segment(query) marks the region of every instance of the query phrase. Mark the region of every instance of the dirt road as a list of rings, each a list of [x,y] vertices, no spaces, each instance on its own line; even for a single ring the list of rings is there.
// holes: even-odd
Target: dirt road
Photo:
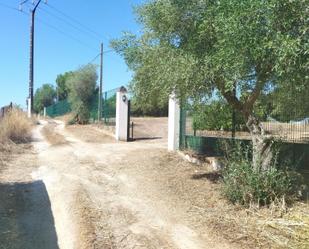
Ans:
[[[211,232],[198,214],[205,201],[218,196],[210,196],[201,192],[196,198],[194,192],[203,191],[205,183],[192,178],[186,178],[190,173],[197,173],[177,156],[166,151],[166,140],[158,139],[128,143],[112,141],[107,135],[97,133],[96,137],[102,137],[94,142],[84,139],[86,134],[79,134],[66,129],[62,121],[49,121],[53,123],[53,131],[64,140],[59,144],[51,145],[42,134],[43,127],[48,125],[47,121],[41,121],[41,125],[37,126],[33,135],[34,152],[20,159],[26,161],[25,157],[29,159],[26,165],[13,164],[11,169],[3,173],[7,177],[1,181],[8,183],[1,188],[11,188],[20,196],[14,197],[11,204],[7,201],[7,206],[2,211],[10,209],[19,202],[22,210],[15,210],[16,215],[6,214],[8,218],[7,224],[11,224],[9,229],[0,230],[2,234],[10,233],[2,238],[2,248],[59,248],[63,249],[84,248],[177,248],[183,249],[208,248],[233,248],[231,244]],[[10,191],[6,190],[6,194],[10,195]]]

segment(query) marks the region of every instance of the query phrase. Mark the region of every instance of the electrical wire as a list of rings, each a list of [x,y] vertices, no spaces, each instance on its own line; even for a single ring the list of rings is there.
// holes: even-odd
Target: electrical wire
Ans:
[[[86,43],[71,35],[54,26],[43,20],[39,18],[36,18],[39,22],[52,29],[53,29],[59,33],[60,33],[65,36],[88,48],[89,49],[96,51],[98,51],[99,50]],[[0,1],[0,6],[6,8],[13,10],[25,15],[29,15],[24,11],[14,7],[1,2]],[[26,2],[25,0],[24,2]]]
[[[30,0],[25,0],[23,1],[19,4],[20,6],[28,2]]]
[[[19,9],[12,6],[8,5],[5,3],[0,2],[0,6],[2,6],[2,7],[17,11],[22,11],[20,10]]]
[[[58,28],[39,18],[36,18],[39,22],[48,27],[69,38],[88,48],[89,49],[96,51],[97,51],[97,49],[84,42],[77,38],[65,32]],[[0,6],[13,10],[25,15],[29,15],[24,11],[20,9],[8,5],[4,3],[0,2]],[[100,55],[100,52],[99,54],[95,56],[96,57],[89,62],[90,63],[91,63],[95,61]],[[42,8],[39,9],[46,11],[44,12],[48,13],[47,12],[51,15],[56,17],[55,15],[46,10]],[[106,50],[108,51],[104,51],[103,54],[114,52],[114,50]],[[22,2],[21,1],[21,5],[28,2],[30,0],[26,0]],[[74,26],[76,29],[80,29],[77,26],[70,24],[70,26]],[[63,21],[66,21],[62,18],[60,18],[58,17],[56,18],[63,19]],[[63,15],[67,15],[65,14],[63,13]]]
[[[99,39],[103,38],[102,37],[102,35],[95,31],[90,28],[74,18],[70,16],[62,11],[58,10],[57,8],[50,4],[47,4],[46,6],[52,9],[68,19],[82,27],[85,31],[86,30],[94,35]]]
[[[39,22],[52,29],[53,29],[59,33],[60,33],[65,36],[71,39],[88,48],[89,49],[96,51],[99,50],[86,43],[71,35],[54,26],[43,20],[39,18],[36,18]]]
[[[44,8],[40,7],[37,7],[41,10],[51,16],[58,19],[59,20],[78,31],[83,33],[89,36],[90,34],[91,36],[91,38],[96,39],[94,40],[98,41],[100,40],[96,37],[98,36],[93,35],[92,33],[81,28],[76,25],[75,25],[70,22],[69,22],[64,18],[58,16],[52,13]]]
[[[86,64],[91,64],[102,54],[100,53],[97,55],[89,62]]]

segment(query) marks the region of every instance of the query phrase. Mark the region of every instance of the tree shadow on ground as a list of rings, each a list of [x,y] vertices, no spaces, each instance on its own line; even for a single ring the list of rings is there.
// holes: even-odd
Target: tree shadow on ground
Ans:
[[[0,248],[11,249],[59,249],[50,200],[45,185],[42,181],[34,181],[36,182],[16,183],[0,183]]]
[[[217,183],[221,178],[222,180],[222,174],[218,172],[208,172],[210,173],[194,174],[193,174],[191,178],[194,180],[200,180],[205,179],[211,181],[209,182]]]

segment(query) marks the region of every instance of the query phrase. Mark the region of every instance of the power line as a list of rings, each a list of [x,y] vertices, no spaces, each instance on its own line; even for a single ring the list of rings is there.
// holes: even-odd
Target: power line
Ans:
[[[4,3],[1,3],[0,1],[0,6],[13,10],[23,12],[21,11],[17,8],[10,6]]]
[[[101,54],[100,52],[99,54],[98,54],[88,63],[86,64],[90,64],[94,62]],[[108,51],[103,51],[103,54],[110,53],[110,52],[114,52],[114,50],[106,50]]]
[[[22,5],[29,1],[30,0],[25,0],[21,2],[20,5]]]
[[[65,19],[65,18],[60,17],[52,13],[44,8],[40,7],[39,8],[39,9],[51,16],[52,16],[65,23],[75,29],[79,31],[79,32],[83,32],[84,34],[91,35],[93,39],[96,39],[96,41],[99,41],[97,37],[98,36],[93,35],[91,32],[87,31],[86,31],[83,29],[74,24],[73,24]]]
[[[94,35],[99,39],[101,40],[102,39],[102,35],[95,31],[90,28],[74,18],[73,18],[67,14],[57,9],[57,8],[50,4],[45,5],[47,6],[60,14],[70,20],[72,21],[70,22],[74,22],[80,26],[85,30],[86,30]]]
[[[104,51],[103,54],[114,52],[116,51],[113,50],[106,50],[108,51]]]
[[[71,35],[61,30],[54,26],[39,18],[37,18],[38,21],[48,27],[55,30],[56,31],[67,37],[71,39],[88,48],[89,49],[97,51],[97,49],[86,43]],[[24,11],[14,7],[0,2],[0,6],[16,11],[18,11],[20,13],[28,16],[30,14],[28,14]],[[26,2],[25,0],[24,2]]]
[[[68,37],[73,40],[88,48],[89,49],[97,51],[97,49],[86,43],[71,35],[54,26],[43,20],[39,18],[37,18],[38,21],[48,27],[55,30],[56,31],[67,37]]]
[[[90,64],[94,62],[101,54],[100,52],[98,55],[97,55],[89,62],[86,64]]]

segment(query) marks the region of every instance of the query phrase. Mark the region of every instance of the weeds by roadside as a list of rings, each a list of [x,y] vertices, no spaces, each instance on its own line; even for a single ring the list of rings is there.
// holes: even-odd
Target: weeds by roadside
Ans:
[[[7,141],[11,141],[15,143],[25,143],[30,141],[31,137],[32,121],[28,119],[25,113],[18,109],[12,109],[12,110],[8,112],[6,116],[0,121],[0,143],[3,144],[9,142]]]
[[[11,158],[24,152],[25,149],[29,148],[30,144],[26,144],[31,140],[31,133],[32,125],[37,121],[34,119],[28,119],[25,113],[18,109],[11,109],[5,116],[5,117],[0,120],[0,170],[5,166],[7,162],[11,160]]]
[[[302,183],[303,181],[300,175],[296,173],[292,167],[279,168],[275,160],[271,168],[266,171],[258,170],[254,169],[250,155],[250,149],[243,145],[235,143],[232,149],[227,152],[228,156],[225,163],[226,166],[223,171],[223,194],[233,203],[238,203],[247,207],[250,206],[265,206],[274,205],[279,206],[285,209],[287,203],[291,203],[300,197],[300,193],[302,189]]]

